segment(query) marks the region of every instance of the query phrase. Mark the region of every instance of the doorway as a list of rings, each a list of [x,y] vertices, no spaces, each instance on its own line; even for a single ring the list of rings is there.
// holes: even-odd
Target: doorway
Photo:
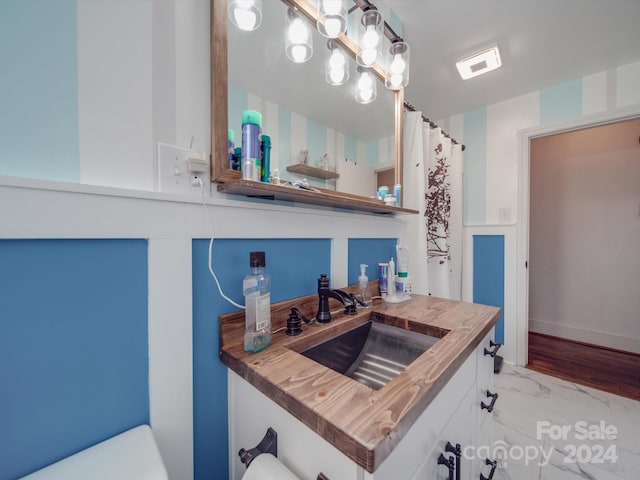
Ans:
[[[640,326],[637,321],[640,304],[637,287],[640,283],[640,255],[637,251],[640,238],[640,119],[632,118],[529,137],[528,220],[528,238],[526,312],[527,328],[519,331],[526,335],[528,361],[539,368],[556,369],[564,379],[569,375],[591,375],[594,371],[581,373],[578,367],[585,364],[586,355],[594,354],[597,359],[606,351],[624,356],[626,352],[631,352],[630,365],[640,366]],[[552,352],[574,352],[564,359],[546,353]],[[636,382],[640,392],[640,378],[630,379]],[[608,364],[600,358],[599,365]]]

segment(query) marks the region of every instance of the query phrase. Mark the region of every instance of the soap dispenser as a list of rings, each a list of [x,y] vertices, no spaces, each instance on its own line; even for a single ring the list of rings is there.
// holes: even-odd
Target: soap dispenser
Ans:
[[[360,264],[361,273],[358,279],[360,290],[360,299],[364,305],[368,307],[372,305],[372,298],[369,287],[369,282],[368,278],[366,274],[366,269],[368,265],[364,264]]]

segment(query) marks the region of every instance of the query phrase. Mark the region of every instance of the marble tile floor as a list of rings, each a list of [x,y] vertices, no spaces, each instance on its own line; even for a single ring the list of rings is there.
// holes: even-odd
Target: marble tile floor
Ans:
[[[524,368],[505,364],[500,374],[494,376],[495,386],[499,396],[494,410],[493,445],[489,453],[499,460],[493,480],[573,480],[578,479],[601,480],[640,480],[640,402],[569,382]]]

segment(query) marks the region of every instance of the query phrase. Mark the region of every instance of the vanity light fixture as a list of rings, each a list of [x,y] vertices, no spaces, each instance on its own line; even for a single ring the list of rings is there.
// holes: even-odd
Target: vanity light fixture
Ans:
[[[368,68],[360,66],[357,68],[359,75],[357,80],[355,97],[357,102],[363,104],[367,104],[373,102],[377,96],[376,84],[377,82],[373,72]]]
[[[386,60],[386,67],[385,84],[386,88],[393,90],[399,90],[405,87],[409,81],[409,45],[403,41],[398,41],[391,44],[387,51]]]
[[[332,40],[327,40],[326,79],[330,85],[341,85],[347,82],[349,78],[349,66],[347,57],[344,51],[338,46],[336,42]]]
[[[317,29],[322,35],[328,38],[336,38],[345,33],[347,29],[347,9],[344,0],[320,0],[320,6],[318,12]]]
[[[501,60],[498,48],[496,46],[489,49],[469,57],[457,62],[456,66],[462,79],[466,80],[499,68],[501,65]]]
[[[234,25],[242,30],[249,31],[255,30],[260,26],[262,18],[262,0],[229,0],[228,9],[229,19]]]
[[[286,54],[288,58],[297,63],[303,63],[307,61],[311,58],[313,51],[311,29],[308,22],[298,14],[293,8],[289,8],[288,15],[290,22],[285,35],[285,40]]]
[[[377,61],[379,56],[380,46],[384,37],[384,33],[383,29],[384,25],[380,12],[374,8],[363,11],[359,24],[358,47],[358,51],[356,56],[356,60],[359,65],[366,67],[370,67]]]

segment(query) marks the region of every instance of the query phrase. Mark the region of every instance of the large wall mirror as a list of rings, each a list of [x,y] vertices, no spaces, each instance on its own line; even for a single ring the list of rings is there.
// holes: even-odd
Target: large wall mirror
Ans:
[[[253,32],[242,31],[230,25],[227,15],[227,0],[211,0],[212,108],[212,181],[223,183],[239,179],[242,174],[229,168],[228,155],[227,129],[234,130],[236,147],[241,144],[241,112],[245,109],[259,110],[263,116],[263,133],[272,137],[271,169],[278,168],[282,180],[295,180],[305,176],[311,186],[327,191],[369,197],[375,194],[378,172],[393,169],[395,183],[402,183],[402,141],[403,93],[385,89],[383,80],[377,82],[377,98],[370,104],[357,103],[354,96],[354,86],[357,74],[355,60],[350,58],[350,79],[345,85],[333,86],[325,81],[325,64],[328,50],[327,39],[319,34],[313,24],[313,56],[307,63],[293,63],[285,54],[285,36],[289,8],[295,7],[300,15],[313,15],[315,8],[306,0],[268,0],[263,2],[262,25]],[[338,174],[316,177],[287,168],[303,163],[306,151],[306,165]],[[355,50],[355,44],[345,35],[341,39],[345,50]],[[385,73],[377,66],[378,77]]]

